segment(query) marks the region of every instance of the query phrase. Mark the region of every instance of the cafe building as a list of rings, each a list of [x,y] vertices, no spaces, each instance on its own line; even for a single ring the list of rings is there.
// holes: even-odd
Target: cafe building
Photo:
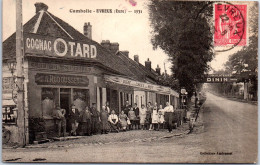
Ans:
[[[133,60],[129,58],[127,51],[119,51],[119,44],[108,41],[103,41],[100,44],[92,40],[92,27],[89,23],[85,23],[83,29],[83,33],[79,32],[70,25],[52,14],[48,10],[48,6],[42,3],[35,3],[36,13],[23,27],[24,59],[23,65],[24,77],[24,91],[25,117],[26,121],[25,126],[27,143],[41,139],[55,137],[56,133],[54,125],[54,120],[52,116],[54,107],[57,105],[66,110],[67,115],[71,105],[75,105],[79,111],[95,102],[99,111],[106,102],[109,102],[109,107],[119,113],[127,100],[132,104],[136,103],[140,106],[149,102],[155,102],[162,103],[168,100],[174,105],[178,106],[178,100],[179,94],[168,87],[156,85],[157,77],[160,72],[158,67],[156,71],[151,68],[151,61],[147,60],[144,66],[139,63],[138,56]],[[3,42],[3,57],[2,62],[3,84],[2,101],[3,123],[6,129],[10,130],[12,134],[9,142],[17,142],[17,113],[15,97],[15,78],[16,72],[15,67],[15,32]]]

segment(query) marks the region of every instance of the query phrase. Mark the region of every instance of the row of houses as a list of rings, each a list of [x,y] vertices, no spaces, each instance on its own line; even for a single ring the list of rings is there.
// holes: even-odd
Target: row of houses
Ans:
[[[134,55],[134,59],[129,58],[129,52],[120,50],[118,43],[111,43],[108,39],[99,43],[92,39],[92,27],[90,23],[85,23],[83,29],[83,34],[67,23],[52,14],[48,10],[48,6],[42,3],[35,3],[36,13],[23,27],[24,57],[23,65],[24,75],[24,99],[25,111],[27,144],[29,141],[31,124],[36,124],[29,121],[38,121],[33,119],[42,119],[44,122],[45,131],[48,137],[55,133],[54,126],[54,121],[52,117],[53,110],[56,104],[68,111],[73,103],[80,111],[86,106],[90,106],[95,102],[99,111],[106,102],[110,103],[110,108],[119,113],[127,100],[132,104],[137,103],[138,107],[149,102],[165,105],[166,101],[170,101],[172,105],[178,106],[179,98],[179,94],[168,87],[157,85],[158,77],[161,74],[159,66],[154,70],[149,59],[142,65],[139,61],[138,55]],[[14,83],[14,75],[16,75],[16,70],[10,69],[11,64],[15,62],[16,55],[15,46],[16,35],[14,33],[3,42],[3,63],[2,67],[3,79],[3,105],[3,125],[12,132],[11,142],[17,142],[17,137],[18,130],[16,121],[17,115],[14,99],[15,94]]]

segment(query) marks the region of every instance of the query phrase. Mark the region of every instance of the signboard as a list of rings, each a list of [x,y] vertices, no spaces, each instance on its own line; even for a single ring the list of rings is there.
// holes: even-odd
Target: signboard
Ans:
[[[177,97],[178,97],[178,93],[172,90],[168,87],[158,86],[160,85],[155,85],[147,83],[136,81],[120,77],[112,76],[105,75],[105,80],[111,82],[115,83],[139,88],[151,91],[154,91],[160,93],[167,94],[171,94]]]
[[[75,86],[83,86],[87,87],[89,84],[89,79],[85,76],[78,76],[66,75],[48,74],[37,73],[35,77],[35,82],[39,85],[58,85]]]
[[[2,93],[12,93],[12,91],[14,88],[14,78],[12,77],[3,77],[2,80]]]
[[[17,111],[15,110],[15,106],[6,106],[2,108],[2,122],[6,124],[16,124],[17,118]]]
[[[95,45],[82,42],[83,41],[77,41],[70,39],[57,38],[32,34],[26,33],[25,37],[24,38],[24,43],[25,53],[30,53],[39,55],[64,57],[81,58],[96,58],[97,54],[97,49]]]
[[[186,93],[186,89],[184,88],[181,89],[181,94],[185,94]]]
[[[51,70],[55,71],[70,72],[76,72],[89,73],[91,71],[91,67],[84,66],[80,65],[75,65],[59,64],[49,63],[37,62],[33,62],[29,61],[29,67],[34,68],[40,69],[44,69],[49,71]]]
[[[236,82],[238,79],[232,75],[224,75],[212,74],[208,74],[210,75],[205,75],[204,81],[202,82],[207,83],[226,83],[224,82],[229,83]]]

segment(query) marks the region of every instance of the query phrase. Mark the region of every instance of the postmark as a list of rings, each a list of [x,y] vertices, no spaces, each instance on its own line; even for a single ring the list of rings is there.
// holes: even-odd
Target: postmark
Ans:
[[[243,4],[218,3],[214,3],[214,26],[215,30],[214,35],[214,46],[218,47],[219,46],[224,46],[231,47],[227,50],[229,50],[236,46],[246,46],[247,44],[247,30],[246,26],[247,22],[247,5]]]

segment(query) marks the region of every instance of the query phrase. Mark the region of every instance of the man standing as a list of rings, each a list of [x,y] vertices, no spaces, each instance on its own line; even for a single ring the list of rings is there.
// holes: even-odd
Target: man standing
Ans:
[[[61,109],[59,105],[56,105],[56,108],[54,109],[53,116],[56,128],[58,132],[58,137],[60,137],[61,133],[61,129],[63,129],[63,135],[65,138],[66,132],[66,120],[65,115],[66,111],[63,109]]]
[[[122,109],[125,113],[127,115],[128,115],[128,111],[129,112],[131,108],[131,104],[130,106],[129,101],[126,101],[126,103]]]
[[[105,104],[105,108],[109,115],[111,113],[109,105],[109,102],[106,102]]]
[[[149,130],[152,130],[152,117],[153,107],[151,103],[152,102],[148,102],[147,109],[147,114],[146,112],[147,117],[146,118],[147,122],[146,120],[147,124],[147,130],[149,126]]]
[[[96,103],[92,103],[92,106],[90,110],[91,110],[92,116],[92,132],[94,135],[98,133],[99,131],[100,114],[99,113],[97,110],[96,105]]]
[[[70,131],[71,135],[77,136],[76,135],[76,131],[78,127],[79,123],[79,118],[80,114],[78,110],[74,105],[72,105],[71,110],[69,116],[69,118],[71,126],[71,133]]]
[[[136,124],[136,129],[140,129],[140,122],[139,109],[137,106],[137,103],[135,103],[134,106],[133,110],[134,110],[136,117],[135,126]]]
[[[173,121],[173,114],[174,110],[173,106],[168,103],[170,102],[166,102],[166,107],[164,108],[165,116],[165,122],[167,123],[168,133],[169,131],[171,134],[172,131],[173,122],[172,124]]]

